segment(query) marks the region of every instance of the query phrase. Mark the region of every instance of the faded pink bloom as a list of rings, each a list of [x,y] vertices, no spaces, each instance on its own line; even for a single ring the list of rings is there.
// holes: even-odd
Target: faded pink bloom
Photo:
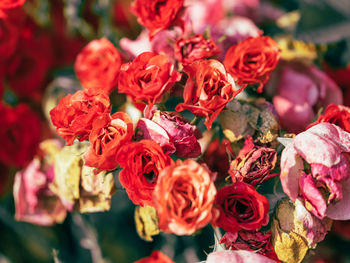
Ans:
[[[66,216],[66,210],[60,200],[51,191],[48,186],[53,180],[54,176],[54,170],[52,165],[43,170],[39,158],[34,158],[26,168],[16,173],[15,178],[13,191],[16,209],[15,218],[19,221],[24,221],[35,224],[48,226],[64,220]]]
[[[327,216],[332,219],[341,220],[345,220],[350,219],[350,160],[349,156],[350,152],[350,133],[346,132],[337,126],[329,123],[321,123],[297,135],[289,145],[283,150],[281,158],[281,182],[285,193],[294,201],[299,197],[302,201],[306,208],[319,218],[323,218]]]
[[[275,261],[269,258],[253,252],[245,250],[240,250],[232,251],[226,250],[228,251],[224,251],[214,252],[210,253],[207,258],[206,263],[219,263],[217,262],[224,263],[275,263]]]
[[[328,77],[324,73],[314,66],[304,66],[300,64],[293,64],[283,65],[282,63],[282,70],[278,80],[272,76],[270,84],[277,83],[277,90],[275,95],[273,98],[273,103],[280,118],[282,127],[289,132],[298,133],[304,130],[312,121],[315,117],[318,109],[321,107],[325,108],[328,104],[342,104],[343,100],[341,91],[337,85]]]
[[[201,148],[197,140],[197,139],[201,138],[201,133],[197,128],[186,121],[181,115],[176,112],[168,112],[156,110],[147,115],[151,120],[143,118],[138,121],[137,128],[137,132],[136,137],[139,139],[150,139],[160,144],[166,154],[171,154],[173,153],[178,156],[185,158],[193,158],[199,156],[201,153]]]

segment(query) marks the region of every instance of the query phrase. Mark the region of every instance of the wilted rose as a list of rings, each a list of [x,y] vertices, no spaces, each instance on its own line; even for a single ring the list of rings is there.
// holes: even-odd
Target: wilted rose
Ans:
[[[271,243],[271,233],[269,232],[265,233],[256,231],[249,231],[241,230],[235,233],[227,232],[220,241],[220,244],[225,244],[227,249],[234,250],[246,250],[255,252],[262,255],[279,262],[276,254],[275,253]]]
[[[105,92],[108,94],[115,88],[117,83],[119,70],[122,63],[121,56],[118,51],[115,47],[110,41],[105,38],[100,39],[91,41],[78,55],[76,59],[74,67],[78,78],[79,78],[84,88],[97,90],[95,91],[100,92]]]
[[[236,159],[231,162],[229,173],[230,173],[233,182],[239,181],[247,183],[254,186],[272,178],[278,175],[278,174],[272,172],[277,162],[277,152],[272,148],[260,146],[255,145],[251,136],[248,136],[245,141],[244,146],[240,151]]]
[[[53,124],[56,128],[57,133],[67,141],[67,145],[72,145],[74,140],[76,138],[80,141],[88,140],[92,127],[93,122],[97,117],[110,112],[110,104],[109,97],[103,93],[99,94],[92,90],[80,90],[72,95],[70,94],[60,100],[59,104],[53,109],[50,112],[51,119]]]
[[[195,115],[206,117],[205,125],[209,130],[211,127],[213,122],[229,101],[233,99],[241,90],[235,90],[235,84],[232,78],[226,71],[223,65],[218,60],[199,60],[187,66],[184,70],[189,76],[189,77],[184,88],[184,103],[181,103],[176,106],[176,111],[190,110]]]
[[[177,112],[169,112],[156,110],[156,111],[152,112],[151,120],[144,119],[140,119],[137,126],[139,135],[141,138],[153,140],[160,144],[165,152],[169,154],[173,153],[179,157],[190,158],[198,157],[201,153],[201,149],[197,139],[201,138],[201,134],[195,125],[192,125]]]
[[[280,56],[277,43],[271,38],[267,36],[260,36],[256,37],[250,37],[238,44],[231,47],[227,52],[225,56],[224,63],[226,69],[233,77],[238,85],[242,85],[259,83],[258,92],[262,92],[263,85],[268,81],[270,74],[276,67]]]
[[[190,235],[199,229],[207,225],[212,219],[212,209],[216,193],[216,189],[213,182],[214,178],[207,167],[199,164],[191,159],[185,161],[177,160],[176,164],[169,166],[162,170],[159,176],[157,184],[154,191],[153,198],[159,219],[159,227],[161,231],[178,235]]]
[[[281,175],[280,177],[284,192],[294,201],[300,197],[306,208],[316,216],[320,218],[328,217],[336,220],[345,220],[350,219],[350,207],[349,203],[350,197],[349,182],[350,174],[349,161],[350,145],[350,133],[346,132],[337,126],[329,123],[320,123],[305,131],[297,135],[287,146],[283,151],[281,157]]]
[[[237,182],[232,185],[226,186],[220,189],[217,194],[215,201],[215,207],[219,209],[220,215],[214,223],[216,226],[220,227],[229,232],[235,232],[241,229],[248,230],[257,230],[263,225],[267,225],[269,218],[268,213],[269,207],[269,203],[266,197],[258,193],[252,186],[242,182]]]
[[[183,65],[187,65],[192,63],[197,60],[202,59],[208,58],[218,54],[220,51],[218,47],[212,39],[206,39],[200,34],[187,38],[181,38],[176,41],[175,46],[175,55],[178,61],[180,61]]]
[[[142,140],[138,142],[133,142],[123,145],[117,154],[116,158],[123,170],[119,174],[119,178],[120,182],[125,189],[130,199],[134,204],[154,206],[153,198],[152,197],[154,189],[157,184],[159,174],[164,168],[173,163],[172,159],[164,153],[162,149],[156,142],[149,140]]]

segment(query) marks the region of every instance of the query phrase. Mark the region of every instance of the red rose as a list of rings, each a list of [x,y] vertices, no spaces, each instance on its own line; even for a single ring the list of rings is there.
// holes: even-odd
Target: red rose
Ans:
[[[116,155],[122,144],[131,140],[133,133],[133,123],[129,116],[123,112],[118,112],[112,115],[106,114],[102,115],[93,122],[92,129],[89,137],[90,145],[84,156],[85,161],[85,165],[97,168],[100,170],[112,170],[116,168],[118,164],[116,160]]]
[[[177,23],[182,23],[179,18],[180,11],[181,11],[185,0],[135,0],[132,5],[132,10],[134,14],[138,17],[138,23],[144,26],[150,31],[149,33],[150,39],[160,31],[168,28],[173,25]]]
[[[19,96],[32,99],[39,101],[43,94],[44,83],[46,75],[53,62],[53,55],[52,44],[48,36],[44,36],[34,37],[34,31],[31,27],[33,25],[27,25],[22,31],[20,40],[21,45],[17,49],[13,57],[9,60],[7,70],[7,80],[11,89]]]
[[[210,130],[212,123],[229,101],[233,99],[241,90],[235,90],[235,84],[231,76],[227,74],[223,65],[218,60],[199,60],[184,68],[184,70],[189,76],[189,77],[184,88],[184,103],[181,103],[176,106],[176,111],[190,110],[193,114],[206,117],[205,125]]]
[[[209,39],[205,39],[202,35],[198,34],[186,39],[182,38],[177,40],[175,44],[175,56],[182,64],[187,65],[192,63],[197,60],[211,57],[219,53],[220,51],[218,47],[213,40]]]
[[[122,61],[121,57],[118,51],[115,47],[110,41],[105,38],[100,39],[91,41],[78,55],[76,59],[74,67],[78,78],[79,78],[84,88],[97,90],[97,91],[109,93],[116,87],[118,74]]]
[[[148,103],[151,109],[154,103],[160,102],[164,93],[171,88],[173,84],[181,79],[181,74],[174,71],[174,66],[169,62],[165,56],[156,54],[151,52],[144,52],[134,59],[131,63],[123,64],[120,73],[118,83],[118,90],[120,93],[124,93],[130,96],[135,101],[144,101]]]
[[[122,146],[117,154],[116,158],[123,170],[119,174],[119,178],[120,182],[125,189],[130,199],[134,204],[138,204],[142,206],[146,205],[153,206],[154,204],[152,198],[153,191],[157,183],[159,173],[167,166],[173,163],[172,159],[164,153],[162,149],[156,142],[149,140],[142,140],[139,142],[133,142]]]
[[[156,250],[157,251],[153,251],[151,255],[148,257],[136,261],[133,263],[174,263],[169,257],[161,252]]]
[[[0,9],[10,9],[15,8],[21,6],[25,3],[26,0],[1,0],[0,3]]]
[[[277,162],[277,152],[273,148],[263,147],[258,146],[254,144],[251,136],[248,136],[245,141],[244,147],[240,151],[236,159],[232,161],[229,172],[232,178],[233,183],[234,182],[238,181],[247,183],[251,185],[259,184],[274,177],[278,175],[278,174],[271,173],[275,166]]]
[[[31,110],[26,104],[20,104],[14,108],[0,103],[0,121],[1,125],[0,132],[0,142],[1,146],[0,153],[0,161],[8,165],[13,165],[21,167],[28,163],[33,157],[36,152],[40,137],[40,121],[36,113]]]
[[[242,182],[237,182],[232,185],[223,187],[218,191],[215,202],[216,207],[220,210],[220,215],[214,223],[225,230],[231,232],[235,232],[241,229],[250,230],[257,230],[263,225],[267,224],[269,219],[268,215],[269,205],[267,198],[256,191],[253,186],[247,184]]]
[[[159,220],[159,227],[161,231],[178,235],[190,235],[199,229],[207,225],[212,219],[212,209],[216,193],[216,189],[213,182],[213,175],[205,165],[201,165],[189,158],[185,161],[177,160],[176,164],[174,164],[163,169],[159,176],[158,182],[155,188],[153,196],[157,213]]]
[[[227,249],[234,250],[245,250],[252,251],[270,258],[276,261],[276,262],[280,262],[273,248],[271,241],[271,232],[266,233],[254,231],[249,231],[241,230],[235,233],[227,232],[220,241],[221,244],[225,244]]]
[[[230,165],[229,160],[229,155],[234,155],[234,154],[229,141],[225,138],[220,144],[219,139],[215,139],[215,140],[211,142],[204,155],[203,158],[204,161],[211,171],[219,173],[218,174],[218,179],[220,178],[221,179],[226,177],[227,176]]]
[[[338,126],[344,130],[348,132],[350,132],[350,108],[342,105],[329,104],[331,105],[328,105],[324,113],[325,114],[320,114],[320,115],[316,121],[308,126],[307,129],[317,124],[324,122],[326,122],[334,124]]]
[[[227,70],[234,78],[237,84],[241,85],[259,83],[258,92],[262,92],[263,85],[268,81],[271,71],[275,69],[280,57],[279,49],[277,43],[271,38],[267,36],[261,36],[257,37],[250,37],[238,44],[231,47],[225,55],[224,64]]]
[[[18,41],[19,35],[19,28],[9,19],[0,19],[0,55],[1,53],[0,60],[1,62],[5,61],[12,56],[16,49]]]
[[[110,102],[108,96],[104,94],[98,94],[91,90],[80,90],[72,95],[70,94],[60,100],[57,106],[51,110],[50,114],[53,125],[56,126],[56,130],[59,135],[67,141],[67,145],[72,145],[75,138],[79,139],[81,141],[88,139],[92,128],[93,121],[98,117],[103,114],[109,113],[110,109]]]

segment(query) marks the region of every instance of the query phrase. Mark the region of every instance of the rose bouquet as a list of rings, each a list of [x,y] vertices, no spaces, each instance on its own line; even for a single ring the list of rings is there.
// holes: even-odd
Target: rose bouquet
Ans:
[[[14,220],[58,229],[71,233],[60,237],[67,238],[68,245],[48,245],[58,249],[53,251],[54,262],[317,262],[330,259],[337,263],[349,257],[345,254],[336,262],[332,250],[324,254],[318,249],[338,232],[349,238],[349,233],[341,233],[341,228],[348,229],[350,220],[350,109],[348,95],[350,90],[349,69],[336,70],[331,59],[342,44],[325,44],[342,40],[338,35],[331,37],[315,37],[314,45],[299,31],[305,18],[303,6],[290,13],[288,7],[276,1],[243,1],[208,0],[52,1],[50,12],[43,10],[47,1],[4,1],[0,3],[0,95],[4,97],[0,104],[0,116],[3,120],[0,132],[3,147],[0,149],[1,180],[7,182],[13,178]],[[70,243],[90,251],[91,258],[71,248]],[[79,33],[72,38],[66,28],[62,27],[63,21]],[[0,219],[13,226],[20,223],[9,221],[0,206]],[[118,245],[114,245],[112,232],[122,233]],[[340,12],[330,1],[321,1]],[[61,68],[59,72],[48,74],[49,69]],[[70,74],[66,74],[66,65],[71,65]],[[291,37],[293,33],[306,42]],[[37,16],[46,14],[47,30],[44,17]],[[127,242],[135,243],[131,249]],[[339,35],[349,37],[346,32]]]

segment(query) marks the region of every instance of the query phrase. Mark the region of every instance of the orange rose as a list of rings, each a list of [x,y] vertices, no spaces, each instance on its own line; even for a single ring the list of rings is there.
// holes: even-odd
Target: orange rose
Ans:
[[[157,251],[153,251],[151,255],[149,257],[143,258],[134,262],[135,263],[174,263],[168,256],[164,254],[160,251],[156,250]]]
[[[135,0],[132,5],[132,10],[134,14],[138,17],[138,23],[144,26],[150,31],[149,33],[150,39],[160,31],[168,28],[176,23],[183,24],[179,18],[179,14],[184,4],[184,0]]]
[[[164,93],[171,88],[173,84],[181,79],[181,74],[174,71],[174,66],[169,62],[165,56],[156,54],[151,52],[144,52],[134,59],[131,63],[123,64],[120,72],[118,84],[118,90],[120,93],[124,93],[130,96],[135,101],[143,101],[148,103],[150,109],[154,103],[160,102]]]
[[[118,51],[115,47],[110,41],[105,38],[100,39],[91,41],[78,55],[74,66],[77,77],[79,78],[84,88],[90,89],[94,89],[100,92],[105,91],[103,92],[109,93],[116,87],[118,74],[122,61],[121,57]]]
[[[92,129],[89,137],[90,145],[86,152],[84,156],[85,161],[85,165],[97,168],[101,170],[112,170],[116,168],[118,164],[116,160],[116,155],[122,144],[128,141],[131,141],[133,134],[133,124],[130,118],[126,113],[122,112],[117,112],[111,116],[108,114],[103,115],[96,119],[93,123]]]
[[[122,146],[117,154],[116,158],[123,170],[119,174],[119,178],[120,182],[125,189],[131,201],[135,204],[153,206],[152,194],[157,182],[159,173],[167,166],[172,164],[173,162],[171,158],[163,152],[162,148],[155,142],[150,140],[142,140],[138,142],[133,142]]]
[[[230,75],[226,73],[224,66],[218,60],[199,60],[184,68],[184,70],[189,76],[189,77],[184,88],[184,103],[181,103],[176,106],[176,111],[190,110],[193,114],[206,117],[205,125],[210,130],[212,123],[229,101],[233,99],[241,90],[236,90],[234,81]]]
[[[191,235],[197,230],[207,225],[212,220],[212,208],[216,193],[216,189],[214,185],[212,175],[209,169],[205,166],[199,164],[193,160],[189,159],[184,161],[179,160],[173,165],[167,167],[160,173],[157,184],[154,191],[153,197],[159,219],[159,227],[161,231],[181,235]]]
[[[225,56],[224,63],[226,69],[233,77],[238,85],[259,83],[258,92],[262,92],[263,85],[268,81],[271,71],[275,69],[280,57],[279,49],[277,43],[271,38],[267,36],[259,36],[257,37],[250,37],[238,44],[230,47]]]

